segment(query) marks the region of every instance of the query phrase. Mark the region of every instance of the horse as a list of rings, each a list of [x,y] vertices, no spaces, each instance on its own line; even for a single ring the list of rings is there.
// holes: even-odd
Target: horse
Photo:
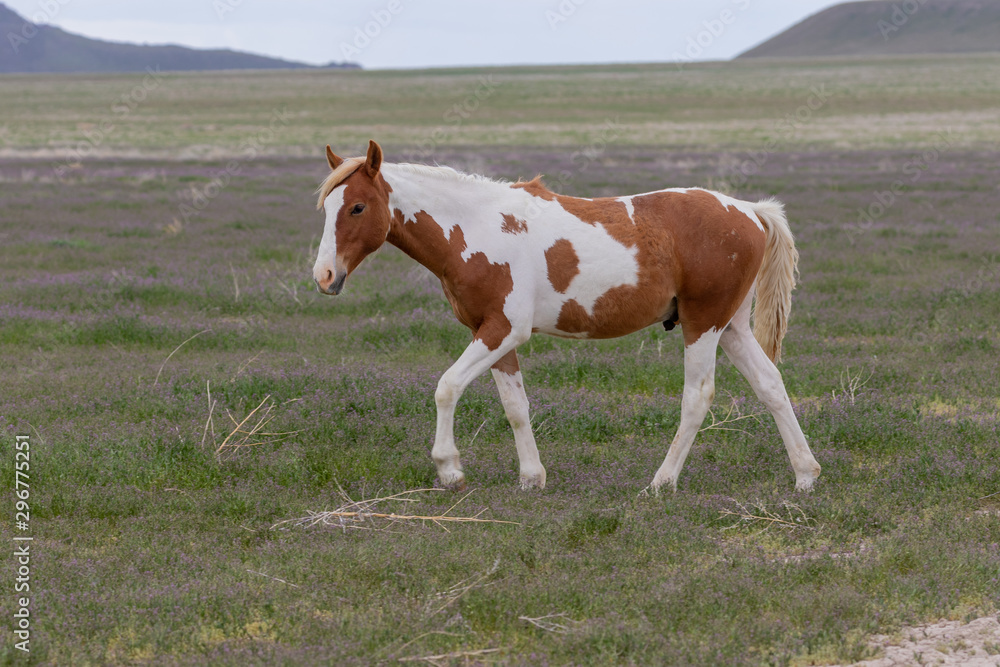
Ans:
[[[511,183],[463,173],[444,166],[383,163],[382,148],[372,140],[364,157],[340,158],[326,145],[326,157],[331,171],[318,189],[317,210],[325,210],[325,225],[312,275],[320,293],[337,296],[362,261],[388,241],[437,276],[457,319],[472,331],[472,342],[438,381],[435,395],[438,422],[431,454],[442,486],[460,491],[466,484],[453,431],[455,407],[466,386],[490,368],[514,436],[522,489],[545,488],[546,476],[531,428],[528,404],[516,349],[535,333],[579,339],[616,338],[659,323],[669,330],[679,323],[684,340],[684,380],[680,424],[667,454],[648,487],[657,494],[663,486],[675,491],[683,463],[713,401],[716,351],[719,344],[775,419],[796,477],[795,490],[810,491],[821,470],[796,419],[777,366],[788,320],[799,258],[781,203],[773,199],[751,203],[700,188],[672,188],[637,195],[588,199],[555,194],[539,178]],[[749,327],[755,299],[754,328]]]

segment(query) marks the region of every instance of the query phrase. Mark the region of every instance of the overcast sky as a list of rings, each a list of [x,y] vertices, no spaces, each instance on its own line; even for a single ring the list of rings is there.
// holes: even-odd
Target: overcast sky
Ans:
[[[481,65],[633,62],[728,59],[823,8],[838,4],[837,0],[365,0],[335,2],[316,0],[128,0],[0,0],[26,18],[87,36],[115,41],[157,44],[170,43],[202,48],[228,48],[316,64],[350,59],[372,69]]]

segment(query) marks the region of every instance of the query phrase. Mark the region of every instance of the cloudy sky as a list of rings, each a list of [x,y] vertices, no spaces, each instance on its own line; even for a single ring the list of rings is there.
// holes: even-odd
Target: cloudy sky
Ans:
[[[109,40],[156,44],[171,43],[203,48],[228,48],[317,64],[350,59],[372,69],[477,65],[633,62],[728,59],[823,8],[838,4],[838,0],[361,0],[332,2],[317,0],[129,0],[0,0],[26,18],[92,37]]]

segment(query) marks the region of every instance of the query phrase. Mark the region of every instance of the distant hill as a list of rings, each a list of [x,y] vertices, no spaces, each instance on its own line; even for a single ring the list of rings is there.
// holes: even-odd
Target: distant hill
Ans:
[[[868,0],[837,5],[813,15],[763,43],[741,54],[737,58],[768,57],[804,57],[813,56],[954,53],[1000,51],[1000,0]]]
[[[310,68],[312,65],[230,50],[202,50],[173,45],[141,45],[103,41],[72,34],[53,26],[32,24],[0,2],[0,73],[85,72],[127,72],[144,71],[148,66],[164,71]],[[332,63],[326,67],[358,69],[358,65],[351,63]]]

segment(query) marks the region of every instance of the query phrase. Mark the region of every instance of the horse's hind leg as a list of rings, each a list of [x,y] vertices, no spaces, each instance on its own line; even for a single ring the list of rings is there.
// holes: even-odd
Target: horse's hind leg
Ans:
[[[720,343],[727,355],[740,372],[747,378],[759,399],[763,402],[775,419],[795,473],[797,490],[810,490],[820,473],[820,466],[814,457],[795,416],[784,386],[780,372],[766,355],[752,334],[749,324],[751,293],[723,334]]]
[[[721,334],[714,327],[703,333],[694,343],[686,346],[684,355],[685,377],[680,425],[663,463],[655,475],[651,485],[654,493],[666,484],[675,491],[679,474],[693,442],[714,399],[714,380],[716,353]]]
[[[546,472],[541,462],[531,427],[529,413],[529,406],[516,354],[513,350],[493,366],[492,373],[507,417],[513,431],[520,469],[520,484],[522,488],[545,488]]]

